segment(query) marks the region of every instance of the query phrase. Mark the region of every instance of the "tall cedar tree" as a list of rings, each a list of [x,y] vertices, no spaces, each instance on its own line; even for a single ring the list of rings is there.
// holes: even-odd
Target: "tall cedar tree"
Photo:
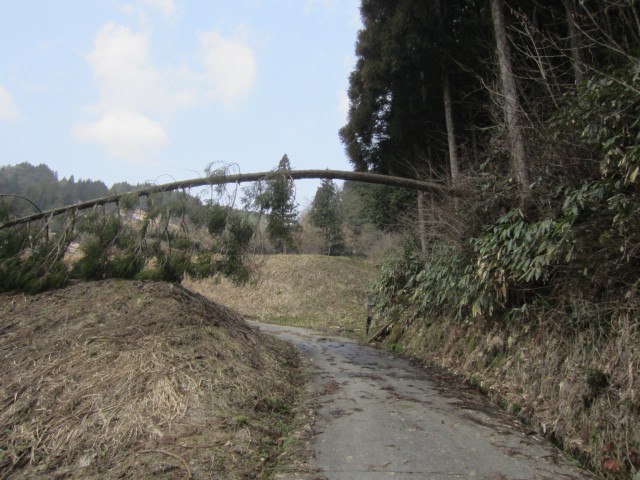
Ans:
[[[453,134],[453,122],[457,122],[458,142],[468,140],[489,123],[489,115],[477,107],[485,103],[487,96],[478,79],[486,70],[487,46],[490,40],[486,7],[481,1],[461,0],[427,2],[415,0],[401,0],[394,2],[379,0],[362,0],[361,13],[364,27],[359,33],[356,46],[357,64],[350,77],[350,110],[347,124],[339,131],[354,169],[412,177],[448,176],[459,171],[461,166],[451,166],[449,151]],[[445,116],[445,100],[450,111]],[[452,136],[448,137],[448,121]]]
[[[350,108],[348,122],[339,132],[354,169],[418,178],[449,178],[456,184],[464,167],[461,162],[459,144],[469,145],[474,152],[465,159],[480,158],[476,151],[480,134],[489,123],[488,113],[477,107],[486,103],[487,95],[479,80],[486,70],[488,35],[488,18],[485,3],[472,0],[439,0],[428,2],[413,0],[390,2],[379,0],[362,0],[361,13],[364,27],[359,33],[356,49],[357,65],[351,75],[349,88]],[[399,226],[399,219],[414,207],[418,207],[418,224],[425,256],[426,252],[426,209],[431,208],[420,193],[394,211],[385,201],[385,224],[391,225],[390,218]]]
[[[275,249],[281,253],[285,253],[296,250],[297,246],[295,235],[300,229],[298,218],[298,206],[295,200],[295,190],[294,181],[279,172],[290,171],[291,167],[289,157],[285,154],[280,161],[273,177],[267,181],[266,189],[256,199],[261,208],[269,212],[266,230],[267,234]]]

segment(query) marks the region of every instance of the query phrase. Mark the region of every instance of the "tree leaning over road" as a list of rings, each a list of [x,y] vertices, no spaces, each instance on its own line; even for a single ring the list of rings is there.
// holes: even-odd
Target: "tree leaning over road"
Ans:
[[[265,180],[274,176],[274,172],[259,172],[243,174],[217,174],[209,176],[146,187],[126,193],[115,194],[44,211],[39,213],[15,219],[7,220],[0,225],[0,230],[14,226],[66,213],[72,211],[80,211],[99,206],[118,202],[125,197],[142,197],[160,193],[205,186],[211,186],[229,184],[237,184]],[[447,192],[452,195],[457,195],[462,193],[443,183],[434,181],[424,181],[401,177],[364,172],[358,172],[324,169],[326,170],[302,170],[280,171],[277,175],[283,175],[293,180],[304,179],[337,179],[411,189],[436,192]]]
[[[247,281],[250,272],[245,259],[257,225],[249,213],[235,211],[231,206],[223,207],[212,200],[208,205],[189,205],[188,188],[271,180],[281,177],[290,181],[300,178],[344,179],[429,190],[449,189],[444,185],[373,174],[326,170],[282,171],[229,175],[217,172],[207,177],[142,188],[131,192],[108,196],[15,219],[4,216],[0,229],[0,291],[20,290],[35,293],[41,290],[65,286],[70,278],[134,278],[179,281],[187,274],[199,279],[221,273],[239,282]],[[85,258],[73,270],[65,258],[68,252],[80,249]],[[329,231],[332,236],[330,253],[338,253],[340,231],[332,227]],[[196,228],[203,225],[205,220],[208,234]],[[220,196],[225,194],[220,188],[212,189]]]

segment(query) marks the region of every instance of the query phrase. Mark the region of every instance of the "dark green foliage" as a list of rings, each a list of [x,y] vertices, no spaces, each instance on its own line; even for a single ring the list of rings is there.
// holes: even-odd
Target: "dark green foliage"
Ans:
[[[33,202],[42,210],[71,204],[107,195],[108,190],[104,182],[88,180],[75,180],[73,176],[67,179],[58,180],[57,174],[44,164],[34,166],[28,163],[22,163],[14,166],[5,166],[0,169],[0,193],[11,193],[23,195]],[[17,199],[11,203],[13,216],[20,216],[34,213],[34,208],[28,203]]]
[[[212,235],[218,235],[222,234],[226,227],[228,217],[230,213],[230,208],[215,204],[206,209],[207,211],[207,217],[206,223],[208,231]]]
[[[141,247],[141,239],[133,229],[123,223],[121,217],[117,215],[110,215],[104,218],[93,212],[80,220],[77,228],[83,239],[81,245],[82,257],[75,262],[72,271],[72,276],[85,279],[96,280],[107,278],[134,278],[144,267],[146,260]]]
[[[245,191],[248,197],[247,204],[254,205],[262,212],[267,212],[267,219],[266,232],[275,250],[281,253],[288,253],[297,249],[296,233],[301,229],[298,220],[298,207],[295,201],[295,188],[293,180],[285,176],[282,172],[291,171],[289,157],[285,154],[280,161],[272,176],[254,187]]]
[[[379,230],[387,232],[401,231],[406,227],[407,213],[415,211],[416,193],[408,189],[395,188],[381,185],[376,185],[351,182],[345,182],[342,194],[342,207],[344,221],[353,228],[357,229],[368,223],[375,226]]]
[[[376,300],[376,305],[382,313],[394,305],[408,306],[410,297],[413,293],[413,288],[417,286],[416,279],[417,275],[423,270],[423,262],[419,254],[415,245],[407,244],[403,248],[394,254],[388,255],[384,260],[380,266],[380,272],[377,278],[371,287],[370,290]]]
[[[249,278],[249,271],[246,264],[245,257],[254,232],[254,227],[247,218],[236,214],[229,217],[226,231],[221,243],[221,251],[224,255],[223,259],[217,263],[216,269],[224,275],[239,283],[245,283]]]
[[[498,318],[541,304],[556,308],[561,306],[570,312],[568,318],[584,316],[583,312],[570,313],[585,298],[590,301],[625,302],[630,299],[629,293],[640,280],[640,201],[637,188],[640,170],[640,80],[637,66],[594,77],[570,97],[555,121],[555,128],[579,127],[581,141],[602,156],[599,177],[585,179],[577,188],[563,188],[557,194],[563,201],[560,208],[532,218],[520,208],[510,209],[496,221],[485,226],[484,231],[468,240],[472,250],[463,255],[453,247],[438,245],[424,262],[417,254],[406,252],[383,266],[380,279],[374,288],[384,303],[409,299],[421,315],[442,315],[459,319],[478,316]],[[573,329],[595,326],[576,319],[571,321]],[[592,111],[592,104],[606,106],[605,115]]]
[[[325,253],[328,255],[341,255],[344,250],[344,241],[342,231],[342,224],[341,201],[337,187],[333,181],[328,179],[324,179],[318,188],[311,207],[310,214],[310,218],[313,225],[322,231],[325,245]]]
[[[65,242],[57,242],[40,235],[42,232],[33,229],[21,228],[9,230],[0,231],[0,291],[22,290],[28,293],[36,293],[51,288],[59,288],[67,284],[69,276],[63,257],[66,246]]]
[[[85,241],[82,246],[83,257],[75,263],[72,272],[74,277],[92,280],[102,279],[106,277],[106,269],[108,258],[108,252],[103,246],[99,238],[92,238]]]
[[[229,217],[227,224],[227,230],[225,235],[223,238],[223,250],[226,254],[236,256],[244,254],[253,235],[254,227],[250,222],[246,216],[236,214]]]
[[[115,278],[128,278],[126,279],[136,278],[145,266],[146,258],[142,251],[129,250],[113,256],[109,259],[108,267],[105,276]]]
[[[190,256],[184,252],[174,252],[169,254],[164,252],[160,252],[155,259],[157,263],[152,276],[153,279],[177,283],[183,279],[184,275],[190,268]]]
[[[442,81],[446,73],[452,86],[454,100],[465,98],[457,106],[458,120],[470,128],[459,128],[459,132],[471,138],[471,130],[488,123],[487,113],[476,107],[486,102],[487,94],[479,81],[487,68],[491,31],[483,2],[464,0],[441,2],[364,0],[360,6],[364,28],[360,31],[356,46],[357,64],[350,77],[349,96],[351,102],[348,122],[340,131],[340,136],[355,169],[415,177],[419,173],[441,175],[448,171],[448,165]]]

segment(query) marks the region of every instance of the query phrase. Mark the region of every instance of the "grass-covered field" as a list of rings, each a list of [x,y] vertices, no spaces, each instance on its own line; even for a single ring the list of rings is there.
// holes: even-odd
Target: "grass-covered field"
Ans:
[[[215,301],[238,311],[246,317],[270,323],[284,324],[334,332],[341,331],[351,336],[364,338],[366,315],[366,290],[376,271],[375,267],[365,260],[342,257],[330,257],[319,255],[269,255],[253,257],[255,273],[252,283],[245,285],[236,285],[226,279],[221,278],[198,281],[186,281],[185,285]]]

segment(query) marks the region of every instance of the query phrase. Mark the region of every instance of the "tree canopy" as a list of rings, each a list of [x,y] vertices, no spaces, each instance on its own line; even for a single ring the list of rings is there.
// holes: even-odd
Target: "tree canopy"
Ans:
[[[467,126],[483,127],[486,115],[477,115],[470,106],[485,101],[486,95],[479,87],[487,56],[487,17],[482,2],[457,0],[453,1],[422,2],[413,0],[390,2],[375,0],[363,0],[361,8],[363,27],[359,34],[356,46],[357,64],[350,77],[349,97],[351,103],[348,122],[339,132],[350,159],[356,170],[368,170],[416,178],[443,174],[448,168],[443,92],[443,79],[446,74],[451,80],[456,99],[465,98],[455,116]]]

